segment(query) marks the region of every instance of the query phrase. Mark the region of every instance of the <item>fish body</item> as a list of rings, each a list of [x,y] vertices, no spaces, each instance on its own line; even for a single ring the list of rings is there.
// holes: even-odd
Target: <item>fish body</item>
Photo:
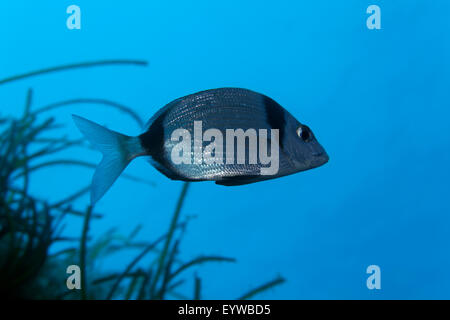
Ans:
[[[136,137],[126,136],[102,127],[88,120],[74,115],[74,120],[78,127],[92,143],[104,156],[94,175],[91,192],[91,200],[94,204],[107,190],[131,160],[139,156],[149,156],[152,164],[161,172],[171,179],[186,181],[214,181],[218,184],[230,186],[241,185],[276,178],[317,167],[327,162],[329,158],[325,150],[319,143],[308,126],[301,123],[274,100],[262,94],[242,88],[220,88],[203,91],[176,99],[163,107],[149,120],[142,134]]]

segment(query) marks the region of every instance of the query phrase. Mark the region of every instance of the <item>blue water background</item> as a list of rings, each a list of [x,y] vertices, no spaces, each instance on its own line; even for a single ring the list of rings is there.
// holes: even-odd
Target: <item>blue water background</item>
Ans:
[[[228,86],[249,88],[274,98],[301,121],[309,125],[330,155],[329,163],[320,168],[275,180],[234,188],[218,186],[213,183],[191,184],[183,213],[197,215],[190,225],[181,247],[181,257],[188,260],[199,254],[218,254],[237,258],[237,263],[204,265],[195,272],[203,278],[203,298],[233,298],[280,274],[288,281],[258,297],[275,299],[352,298],[362,299],[425,298],[450,298],[450,201],[450,129],[450,73],[449,0],[387,1],[127,1],[14,1],[0,2],[0,78],[46,67],[84,61],[125,58],[149,60],[149,67],[118,66],[76,70],[34,78],[0,86],[0,114],[18,115],[22,113],[27,88],[34,88],[34,107],[74,98],[104,98],[128,105],[147,120],[165,104],[178,97],[205,89]],[[125,171],[155,182],[157,186],[151,187],[121,178],[98,204],[97,211],[104,213],[104,218],[93,222],[90,232],[94,237],[116,225],[125,235],[142,222],[141,241],[154,239],[166,230],[182,183],[167,179],[142,159],[137,159]],[[41,171],[33,177],[32,190],[36,195],[57,200],[90,182],[92,170],[60,167]],[[114,110],[92,104],[72,106],[53,113],[67,128],[57,132],[75,138],[82,137],[71,120],[71,114],[75,113],[124,133],[135,135],[141,131],[130,118]],[[82,14],[82,30],[67,30],[65,9],[72,4],[80,6]],[[368,290],[366,286],[366,267],[373,264],[380,265],[382,290]],[[382,30],[368,30],[366,8],[372,4],[380,5],[382,12]],[[98,267],[106,269],[122,268],[136,255],[132,252],[109,259]],[[100,154],[75,148],[70,155],[93,162],[100,161]],[[66,228],[66,235],[79,235],[82,220],[72,218]],[[188,278],[184,293],[192,293],[192,279]],[[88,202],[87,195],[77,203],[83,208]]]

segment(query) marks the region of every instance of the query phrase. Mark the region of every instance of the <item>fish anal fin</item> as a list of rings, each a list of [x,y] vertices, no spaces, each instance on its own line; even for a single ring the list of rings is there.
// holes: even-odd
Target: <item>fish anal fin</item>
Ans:
[[[224,177],[219,180],[215,181],[216,184],[226,186],[236,186],[249,184],[260,181],[262,180],[260,175],[248,175],[244,176],[234,176]]]

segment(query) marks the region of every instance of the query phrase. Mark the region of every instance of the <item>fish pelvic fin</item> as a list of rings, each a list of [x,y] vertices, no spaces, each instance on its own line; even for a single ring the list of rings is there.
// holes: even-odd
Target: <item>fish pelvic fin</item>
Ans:
[[[92,206],[105,194],[129,163],[136,157],[144,154],[144,150],[140,142],[138,137],[132,137],[108,129],[96,123],[76,115],[72,115],[74,122],[78,128],[92,145],[96,149],[100,151],[103,155],[101,162],[97,166],[92,180],[90,198]]]

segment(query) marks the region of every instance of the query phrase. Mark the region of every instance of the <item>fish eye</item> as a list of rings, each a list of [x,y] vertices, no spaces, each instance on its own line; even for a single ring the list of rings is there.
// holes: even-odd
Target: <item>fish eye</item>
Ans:
[[[307,142],[311,140],[312,134],[309,128],[305,126],[300,126],[297,130],[297,134],[303,141]]]

